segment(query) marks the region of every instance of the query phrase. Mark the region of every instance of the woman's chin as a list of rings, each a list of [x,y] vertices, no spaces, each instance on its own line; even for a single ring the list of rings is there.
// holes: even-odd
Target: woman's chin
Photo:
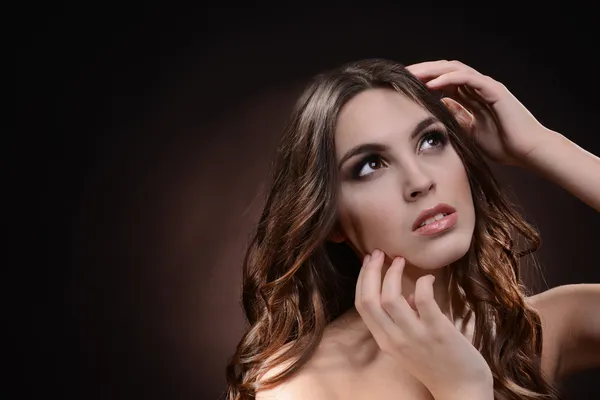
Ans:
[[[466,243],[465,245],[458,245],[456,244],[448,246],[443,246],[443,248],[429,249],[429,251],[423,251],[413,255],[406,254],[406,260],[408,264],[420,269],[429,270],[439,269],[459,260],[468,252],[470,243]]]

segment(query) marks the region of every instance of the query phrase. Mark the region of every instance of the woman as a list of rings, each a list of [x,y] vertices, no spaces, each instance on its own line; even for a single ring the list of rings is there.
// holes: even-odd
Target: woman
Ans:
[[[539,234],[510,206],[482,157],[482,153],[497,162],[529,168],[556,182],[595,209],[600,211],[600,160],[560,135],[542,126],[503,85],[457,61],[427,62],[406,67],[387,60],[357,61],[316,77],[299,100],[278,150],[271,191],[244,261],[243,303],[250,325],[228,367],[228,399],[271,399],[558,399],[554,382],[573,372],[599,364],[600,309],[600,285],[567,285],[528,298],[519,276],[519,258],[538,249]]]

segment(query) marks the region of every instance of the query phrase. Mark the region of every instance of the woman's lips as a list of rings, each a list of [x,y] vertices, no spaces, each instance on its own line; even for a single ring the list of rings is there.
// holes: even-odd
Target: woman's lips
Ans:
[[[457,223],[458,217],[457,212],[454,212],[447,215],[441,219],[418,228],[414,232],[421,235],[434,235],[445,231],[453,227]]]
[[[422,210],[414,221],[412,226],[413,230],[417,230],[424,221],[437,215],[441,213],[448,215],[457,211],[451,206],[447,204],[443,203],[438,203],[438,204],[430,208]]]

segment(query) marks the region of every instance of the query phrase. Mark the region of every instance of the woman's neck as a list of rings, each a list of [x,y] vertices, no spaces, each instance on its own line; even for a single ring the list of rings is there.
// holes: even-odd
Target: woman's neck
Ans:
[[[436,277],[433,286],[434,299],[442,312],[455,326],[459,327],[462,320],[463,310],[463,306],[457,296],[451,296],[449,289],[450,278],[449,267],[446,267],[434,270],[426,270],[417,268],[407,264],[404,270],[402,278],[402,295],[407,298],[414,293],[417,280],[422,276],[430,274]],[[372,335],[354,306],[349,309],[329,324],[329,330],[338,331],[338,329],[348,333],[352,332],[353,336],[358,337],[368,337]],[[382,281],[389,266],[389,263],[383,266],[382,275]]]
[[[415,267],[407,263],[402,274],[402,295],[408,299],[410,295],[414,296],[415,293],[416,283],[419,278],[426,275],[431,275],[435,276],[435,280],[433,284],[433,292],[435,300],[443,314],[447,316],[452,321],[454,320],[449,289],[449,282],[450,276],[448,267],[445,267],[433,270],[427,270]],[[381,276],[384,277],[389,265],[385,265]],[[414,303],[410,305],[414,307]]]

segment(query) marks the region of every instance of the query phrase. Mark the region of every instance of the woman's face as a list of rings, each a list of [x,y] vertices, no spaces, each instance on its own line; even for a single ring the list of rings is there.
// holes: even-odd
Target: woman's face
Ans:
[[[469,249],[474,228],[475,216],[470,188],[465,169],[458,155],[448,141],[445,127],[424,108],[400,93],[389,89],[370,89],[359,94],[344,105],[338,118],[335,139],[336,160],[340,171],[339,206],[339,223],[342,237],[361,257],[377,248],[382,250],[388,257],[404,256],[408,264],[425,269],[441,268],[461,258]],[[413,230],[413,224],[422,211],[431,208],[441,203],[451,206],[456,211],[441,222],[443,230],[423,234],[422,230]],[[363,149],[356,152],[358,145]]]

